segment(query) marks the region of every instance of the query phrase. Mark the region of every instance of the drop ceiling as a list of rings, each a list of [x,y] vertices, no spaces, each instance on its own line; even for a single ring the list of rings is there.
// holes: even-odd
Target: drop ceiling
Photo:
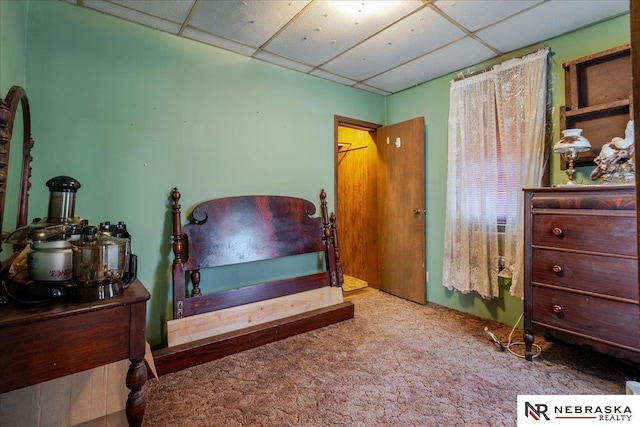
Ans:
[[[371,1],[219,0],[62,0],[71,4],[199,42],[338,83],[385,95],[393,94],[446,74],[460,71],[503,54],[629,12],[629,0],[420,0]]]

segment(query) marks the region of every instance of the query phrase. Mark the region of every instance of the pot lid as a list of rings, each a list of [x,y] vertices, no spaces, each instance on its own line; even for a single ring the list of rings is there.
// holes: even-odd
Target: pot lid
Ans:
[[[52,178],[48,180],[46,184],[50,191],[67,192],[71,192],[75,193],[82,185],[75,179],[71,177],[67,176],[58,176]]]
[[[82,233],[82,239],[68,241],[73,247],[83,248],[103,246],[114,245],[125,245],[129,240],[125,238],[117,237],[109,235],[98,234],[98,228],[92,225],[90,225],[83,228]]]

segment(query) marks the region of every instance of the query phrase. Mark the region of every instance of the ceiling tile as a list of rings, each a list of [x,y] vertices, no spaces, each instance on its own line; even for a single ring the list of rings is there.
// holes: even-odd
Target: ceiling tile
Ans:
[[[417,8],[425,7],[421,1],[318,1],[311,4],[304,14],[289,26],[265,47],[266,50],[316,66],[338,55],[355,44],[360,43],[372,34],[376,33]]]
[[[387,72],[367,80],[363,83],[393,93],[406,89],[449,73],[487,60],[496,56],[495,53],[470,37],[465,38],[427,55]]]
[[[367,85],[362,83],[357,84],[352,87],[354,87],[370,92],[376,93],[385,96],[390,95],[393,93],[376,88]]]
[[[181,25],[162,19],[112,3],[94,0],[83,0],[83,6],[111,15],[130,21],[134,22],[169,33],[176,34],[180,31]]]
[[[508,52],[534,43],[538,41],[546,40],[572,30],[586,26],[597,21],[616,16],[629,10],[629,2],[625,0],[574,0],[570,1],[562,0],[553,0],[541,4],[524,13],[517,15],[498,24],[476,33],[482,39],[502,52]],[[560,17],[554,20],[549,17]]]
[[[509,0],[486,0],[464,1],[436,0],[433,5],[436,7],[468,30],[472,32],[492,24],[526,9],[541,2],[542,0],[517,1]]]
[[[415,13],[373,37],[351,50],[322,66],[322,69],[358,80],[362,80],[378,74],[438,48],[464,36],[464,32],[433,10],[426,8]]]
[[[311,72],[310,74],[319,77],[336,82],[346,85],[352,86],[358,82],[353,80],[346,78],[330,73],[323,71],[318,69]]]
[[[285,58],[263,51],[259,51],[254,57],[270,63],[271,63],[290,69],[306,73],[312,70],[314,67],[304,64]]]
[[[187,18],[191,9],[196,1],[194,0],[111,0],[112,2],[128,8],[143,12],[149,15],[172,21],[181,25]]]
[[[258,1],[218,0],[216,1],[203,1],[199,3],[190,21],[189,25],[224,38],[259,48],[306,6],[310,1]]]
[[[256,49],[252,47],[247,46],[200,31],[190,28],[186,28],[182,34],[186,38],[198,41],[247,56],[251,56],[255,53]]]

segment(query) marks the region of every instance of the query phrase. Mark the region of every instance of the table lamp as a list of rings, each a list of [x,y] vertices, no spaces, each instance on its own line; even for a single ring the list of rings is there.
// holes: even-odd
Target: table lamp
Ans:
[[[590,142],[585,137],[581,135],[582,129],[567,129],[562,131],[564,136],[554,144],[553,151],[561,155],[561,156],[568,164],[566,171],[568,178],[566,185],[575,185],[574,178],[575,169],[574,168],[574,163],[579,157],[580,153],[591,149]]]

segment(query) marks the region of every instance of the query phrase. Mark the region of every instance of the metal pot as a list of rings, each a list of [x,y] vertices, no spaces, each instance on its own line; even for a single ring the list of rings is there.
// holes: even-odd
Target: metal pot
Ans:
[[[98,234],[126,239],[125,254],[125,262],[124,281],[125,288],[136,278],[137,268],[137,256],[131,253],[131,236],[127,230],[126,225],[123,221],[118,221],[117,224],[113,224],[109,221],[101,222],[98,228]]]
[[[66,281],[72,278],[72,251],[69,242],[64,240],[59,240],[55,241],[33,242],[27,256],[27,261],[29,276],[31,280],[38,281]]]
[[[70,241],[72,253],[72,279],[78,287],[95,287],[110,284],[119,284],[118,288],[122,288],[125,265],[127,239],[104,235],[98,235],[96,226],[88,226],[83,229],[82,238],[76,241]]]

